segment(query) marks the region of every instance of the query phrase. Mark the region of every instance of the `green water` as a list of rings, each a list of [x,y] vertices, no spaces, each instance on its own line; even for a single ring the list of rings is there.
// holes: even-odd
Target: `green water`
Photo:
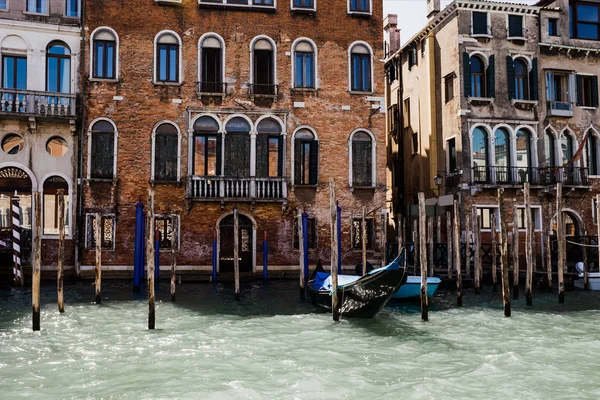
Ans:
[[[454,399],[599,399],[600,391],[600,292],[567,292],[565,306],[558,305],[555,294],[535,293],[533,308],[527,308],[523,300],[513,302],[513,318],[504,318],[499,296],[488,293],[478,297],[466,290],[464,308],[454,308],[453,293],[440,293],[432,303],[429,323],[420,322],[419,304],[392,305],[372,320],[346,320],[334,324],[329,313],[315,313],[313,308],[298,301],[295,282],[256,283],[243,288],[241,302],[234,302],[232,288],[205,284],[180,284],[176,303],[170,302],[168,285],[159,289],[155,331],[147,331],[147,303],[142,295],[132,294],[129,282],[104,282],[102,306],[93,304],[94,288],[88,283],[66,284],[66,313],[57,313],[54,286],[42,286],[42,332],[31,332],[30,290],[0,289],[0,399]]]

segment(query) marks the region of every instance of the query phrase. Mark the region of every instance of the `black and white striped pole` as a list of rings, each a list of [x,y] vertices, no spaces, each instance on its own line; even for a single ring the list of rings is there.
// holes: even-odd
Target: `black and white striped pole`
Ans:
[[[15,192],[15,196],[11,197],[11,213],[12,235],[13,259],[13,272],[15,285],[23,285],[22,263],[21,252],[21,210],[19,204],[19,199]]]

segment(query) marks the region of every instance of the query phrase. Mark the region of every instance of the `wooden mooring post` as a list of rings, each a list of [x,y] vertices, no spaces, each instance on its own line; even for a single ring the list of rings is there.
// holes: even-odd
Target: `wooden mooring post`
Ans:
[[[305,295],[305,284],[306,278],[304,275],[304,237],[302,215],[302,209],[298,208],[297,220],[298,232],[299,259],[299,284],[300,298],[303,299]]]
[[[397,236],[398,238],[398,255],[400,255],[402,250],[404,246],[404,218],[401,214],[398,218]]]
[[[599,258],[598,263],[598,268],[600,273],[600,194],[599,194],[597,195],[596,196],[596,208],[597,228],[597,236],[598,254]]]
[[[465,213],[465,271],[465,276],[470,279],[471,273],[470,271],[471,267],[471,257],[472,253],[471,248],[471,225],[470,216]]]
[[[155,329],[155,267],[154,263],[155,257],[154,234],[154,190],[150,189],[148,192],[148,197],[146,231],[146,257],[147,269],[148,291],[148,329],[152,330]]]
[[[588,260],[587,241],[588,233],[589,232],[585,231],[582,246],[583,255],[584,283],[584,290],[589,290],[589,278],[588,271],[589,273],[588,264]]]
[[[64,189],[60,189],[57,191],[58,199],[59,238],[58,245],[57,278],[57,293],[58,309],[60,313],[64,313],[64,288],[63,284],[64,276],[63,268],[64,258],[64,249],[65,227],[64,198]]]
[[[330,207],[331,229],[330,228],[331,236],[331,248],[330,269],[332,280],[332,315],[334,321],[339,321],[340,317],[341,300],[337,289],[338,287],[338,269],[336,264],[337,260],[337,215],[335,184],[335,180],[331,177],[329,181],[330,191]]]
[[[491,227],[492,249],[492,272],[493,292],[496,293],[497,291],[497,252],[496,229],[496,213],[492,211],[491,218]]]
[[[96,213],[95,216],[95,280],[95,304],[101,304],[101,284],[102,246],[102,216],[100,213]]]
[[[238,301],[240,300],[240,282],[239,259],[239,218],[238,213],[237,206],[234,206],[234,267],[234,273],[235,295],[235,300]]]
[[[427,232],[428,250],[428,254],[429,276],[434,276],[434,246],[433,225],[434,221],[432,216],[427,219]]]
[[[557,204],[557,211],[556,215],[557,221],[557,233],[558,255],[558,295],[560,304],[564,303],[564,281],[565,259],[565,240],[563,220],[562,209],[562,184],[557,182],[557,192],[556,196]]]
[[[366,275],[367,271],[367,234],[366,229],[367,231],[366,222],[366,209],[363,205],[362,209],[361,228],[362,235],[361,239],[362,245],[362,276]]]
[[[475,248],[474,263],[474,272],[475,278],[474,285],[475,293],[480,295],[481,285],[482,266],[481,251],[481,216],[477,214],[477,211],[475,211],[474,218],[474,230],[475,234],[474,243]]]
[[[501,231],[499,236],[500,254],[500,261],[502,280],[501,284],[504,310],[504,317],[510,317],[511,315],[510,289],[509,284],[508,257],[507,242],[507,225],[506,218],[502,217],[504,209],[504,189],[498,189],[498,204],[501,217],[500,218],[500,225]]]
[[[519,271],[520,267],[519,262],[519,232],[518,213],[518,209],[515,201],[513,208],[513,216],[512,239],[513,268],[513,299],[519,299]]]
[[[34,192],[33,207],[34,205],[34,228],[33,251],[32,291],[32,319],[33,331],[40,331],[40,294],[41,272],[41,203],[41,199],[40,192]]]
[[[418,192],[419,220],[419,244],[421,284],[420,290],[421,312],[422,321],[428,321],[428,308],[427,285],[427,273],[426,232],[426,215],[425,198],[423,192]]]
[[[175,247],[178,242],[177,233],[177,229],[173,229],[171,247],[171,279],[170,292],[172,301],[176,301],[176,270],[177,266],[176,259]]]
[[[533,234],[534,228],[532,225],[532,217],[530,203],[530,187],[529,183],[525,183],[524,186],[525,219],[525,227],[526,231],[525,235],[526,239],[526,284],[525,291],[526,303],[528,306],[532,306],[532,287],[533,265]]]
[[[451,213],[446,211],[446,218],[447,250],[447,264],[448,269],[447,273],[448,275],[448,279],[452,279],[452,266],[453,262],[452,249],[453,244],[452,225]]]
[[[459,208],[458,201],[454,199],[454,250],[455,266],[457,274],[457,281],[456,285],[457,289],[457,306],[461,307],[463,303],[462,294],[462,278],[461,257],[461,253],[460,248],[461,244]]]
[[[418,231],[419,227],[418,218],[413,218],[413,230],[412,234],[413,240],[413,275],[416,276],[418,267],[420,271],[420,260],[418,240],[419,240]]]

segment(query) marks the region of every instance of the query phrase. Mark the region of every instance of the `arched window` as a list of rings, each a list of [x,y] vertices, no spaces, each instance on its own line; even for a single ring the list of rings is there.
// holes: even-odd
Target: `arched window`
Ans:
[[[251,127],[247,120],[241,117],[235,117],[228,121],[225,127],[226,131],[225,140],[225,152],[224,175],[228,177],[243,178],[250,176],[250,134]]]
[[[495,159],[496,181],[499,182],[508,182],[509,176],[509,168],[511,164],[510,153],[510,133],[504,128],[498,128],[494,134],[494,151]]]
[[[93,32],[91,40],[92,60],[92,78],[103,79],[117,79],[117,67],[118,39],[115,32],[112,29],[103,27],[97,29]]]
[[[199,92],[204,93],[210,93],[221,94],[225,93],[225,87],[223,78],[224,70],[224,46],[222,38],[215,34],[208,34],[200,39],[199,48],[200,53],[199,58],[200,73],[199,80]]]
[[[596,135],[590,130],[588,133],[587,141],[586,145],[587,149],[587,159],[588,175],[598,175],[598,139]]]
[[[474,174],[474,180],[480,182],[486,182],[488,179],[488,166],[489,162],[488,149],[488,134],[483,128],[477,127],[473,130],[472,147],[472,151]]]
[[[574,141],[573,136],[569,133],[565,132],[563,136],[560,141],[561,142],[562,160],[563,164],[571,160],[574,154]]]
[[[252,72],[251,94],[256,95],[277,95],[276,81],[275,46],[273,42],[266,38],[261,38],[251,43],[252,61]]]
[[[63,42],[55,41],[49,44],[47,48],[47,55],[46,74],[47,78],[46,83],[46,91],[56,93],[71,93],[71,53],[69,48]]]
[[[351,140],[351,166],[352,170],[350,186],[356,186],[370,187],[374,185],[373,175],[373,145],[372,138],[366,131],[358,131],[353,134]]]
[[[471,97],[486,97],[486,74],[485,65],[482,59],[478,56],[474,56],[470,58],[470,67],[471,93]]]
[[[545,162],[545,166],[552,167],[557,166],[556,161],[556,141],[555,137],[550,129],[545,130],[544,146]]]
[[[153,137],[154,140],[153,181],[178,181],[179,175],[178,161],[179,145],[179,133],[176,127],[170,123],[161,123],[155,130]]]
[[[530,99],[529,92],[528,67],[524,60],[520,59],[516,59],[514,62],[514,75],[515,99],[526,100]]]
[[[194,138],[193,174],[199,176],[216,176],[221,174],[221,136],[219,132],[219,124],[215,119],[207,116],[204,116],[197,119],[194,124]]]
[[[91,137],[91,147],[89,164],[90,168],[89,173],[89,177],[93,179],[114,179],[115,175],[115,162],[116,134],[114,125],[110,122],[106,120],[99,120],[93,124],[90,131]]]
[[[279,177],[283,175],[283,139],[281,135],[281,125],[275,120],[271,118],[261,120],[257,127],[256,154],[256,176],[260,178],[273,177]]]
[[[318,161],[319,143],[312,132],[307,129],[299,129],[294,136],[294,185],[314,185],[318,184]]]
[[[157,82],[170,83],[180,83],[180,47],[181,43],[179,37],[173,32],[158,33],[156,41],[155,48],[156,56],[155,54],[156,62],[155,79]]]
[[[533,165],[531,146],[531,136],[529,131],[525,129],[518,129],[516,136],[516,163],[518,179],[518,183],[531,182],[533,177],[531,168]]]
[[[302,40],[295,44],[293,49],[294,69],[294,87],[299,88],[316,88],[316,51],[312,43],[306,40]]]
[[[45,180],[43,186],[43,234],[48,235],[58,235],[59,233],[59,194],[58,195],[59,190],[63,190],[64,198],[64,206],[63,210],[65,219],[65,234],[69,234],[69,190],[67,181],[59,176],[52,176]]]
[[[370,48],[365,44],[358,43],[352,46],[350,50],[351,76],[351,83],[350,87],[351,91],[371,92],[372,90],[371,53],[372,55]]]

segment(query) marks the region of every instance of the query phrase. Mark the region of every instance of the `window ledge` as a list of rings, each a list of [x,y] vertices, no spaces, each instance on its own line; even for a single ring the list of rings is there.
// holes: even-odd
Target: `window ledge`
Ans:
[[[360,191],[374,191],[376,190],[376,186],[360,186],[354,185],[349,187],[352,193],[353,192],[357,190]]]
[[[184,84],[181,82],[167,82],[157,81],[153,81],[153,84],[157,86],[181,86]]]
[[[538,101],[534,100],[516,99],[511,99],[511,104],[515,107],[525,109],[531,109],[536,106],[537,106],[538,102]]]
[[[494,99],[495,98],[483,97],[467,97],[467,101],[471,104],[489,104],[493,103]]]
[[[113,83],[117,83],[119,82],[118,78],[93,78],[91,77],[87,79],[91,82],[100,82]]]
[[[163,180],[150,180],[150,183],[153,188],[156,185],[173,185],[180,186],[183,182],[180,180],[171,180],[167,181]]]
[[[597,110],[598,107],[586,106],[577,106],[581,109],[588,110]]]
[[[294,87],[290,88],[291,92],[295,92],[302,93],[308,92],[309,93],[317,92],[320,90],[317,88],[313,88],[297,87]]]
[[[471,37],[476,38],[486,38],[491,39],[494,37],[489,33],[484,33],[486,34],[481,33],[481,34],[472,33],[471,36]]]
[[[78,16],[73,16],[63,15],[64,18],[75,20],[78,20],[82,17]]]
[[[40,16],[49,16],[49,13],[39,13],[27,11],[23,11],[24,16],[25,15]]]
[[[350,90],[349,93],[351,95],[372,95],[375,93],[372,91],[360,91]]]
[[[588,175],[588,178],[596,179],[600,179],[600,175]]]
[[[311,7],[296,7],[292,6],[291,9],[291,11],[298,13],[311,14],[315,14],[317,10],[316,9],[315,7],[309,8]]]
[[[514,41],[526,41],[526,38],[522,36],[507,36],[507,40]]]
[[[369,10],[370,11],[353,10],[349,10],[348,13],[348,15],[350,15],[358,17],[362,17],[367,18],[372,16],[372,12]]]
[[[91,183],[112,183],[113,186],[117,186],[116,185],[118,181],[115,177],[115,179],[103,178],[86,178],[85,181],[88,185]]]
[[[318,184],[312,185],[306,185],[294,184],[290,186],[292,191],[296,189],[316,190],[318,190]]]

